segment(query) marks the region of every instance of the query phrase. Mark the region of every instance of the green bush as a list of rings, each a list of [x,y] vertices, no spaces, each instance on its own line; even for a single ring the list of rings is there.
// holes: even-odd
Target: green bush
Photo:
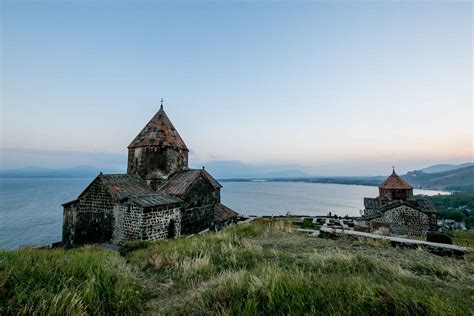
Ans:
[[[453,210],[445,210],[439,211],[438,216],[441,219],[451,219],[457,221],[461,221],[463,220],[465,216],[463,212],[459,210],[455,209]]]
[[[294,222],[294,224],[303,229],[309,229],[318,230],[320,229],[320,225],[314,224],[312,218],[306,218],[302,220],[304,221],[298,222]]]
[[[474,215],[472,215],[468,217],[465,217],[465,224],[467,229],[470,229],[474,228]]]

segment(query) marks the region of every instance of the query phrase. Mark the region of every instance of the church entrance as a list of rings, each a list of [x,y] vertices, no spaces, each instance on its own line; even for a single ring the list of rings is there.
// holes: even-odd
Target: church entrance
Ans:
[[[172,218],[172,220],[170,220],[168,227],[168,234],[167,238],[171,239],[175,237],[176,236],[175,231],[175,222]]]

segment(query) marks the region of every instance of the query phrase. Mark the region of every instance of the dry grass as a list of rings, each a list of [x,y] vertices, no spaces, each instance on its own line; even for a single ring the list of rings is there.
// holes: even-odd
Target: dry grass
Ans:
[[[137,249],[126,255],[129,262],[140,267],[149,280],[148,287],[151,294],[146,311],[152,314],[228,314],[232,315],[253,314],[275,315],[326,314],[381,314],[412,315],[469,314],[474,308],[471,298],[474,297],[474,265],[466,260],[435,256],[424,251],[392,248],[387,242],[341,239],[333,240],[307,237],[296,233],[291,225],[284,221],[264,221],[257,223],[235,227],[219,233],[187,239],[154,243],[141,250]],[[143,262],[153,262],[160,257],[158,265]]]
[[[470,259],[463,260],[436,256],[425,251],[392,248],[386,242],[345,239],[325,239],[308,237],[297,233],[287,221],[261,221],[256,223],[237,226],[221,232],[187,238],[154,242],[136,242],[125,245],[121,250],[122,258],[118,253],[94,247],[86,247],[65,252],[61,250],[36,250],[26,249],[10,252],[0,252],[0,314],[82,315],[91,314],[131,314],[136,313],[189,315],[299,315],[303,314],[400,315],[470,315],[474,309],[474,263]]]

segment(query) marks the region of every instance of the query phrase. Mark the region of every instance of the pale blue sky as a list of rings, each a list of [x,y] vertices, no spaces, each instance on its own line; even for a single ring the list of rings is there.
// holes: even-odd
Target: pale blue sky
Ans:
[[[298,166],[313,174],[383,174],[395,163],[402,171],[442,162],[463,162],[473,160],[472,59],[472,4],[468,2],[355,2],[226,2],[92,1],[2,1],[1,44],[2,166],[10,168],[32,165],[65,167],[84,163],[80,153],[95,160],[85,163],[104,167],[112,157],[126,157],[126,147],[157,110],[160,98],[165,97],[165,109],[192,152],[192,163],[234,160],[246,163]]]

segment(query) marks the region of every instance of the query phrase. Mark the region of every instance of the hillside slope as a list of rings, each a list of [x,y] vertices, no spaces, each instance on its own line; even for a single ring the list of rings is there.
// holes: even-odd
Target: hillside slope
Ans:
[[[298,234],[288,223],[277,221],[266,221],[234,227],[217,233],[174,240],[131,243],[122,248],[121,255],[98,247],[88,247],[70,250],[22,249],[10,252],[0,251],[0,314],[96,314],[205,315],[300,315],[304,314],[341,315],[469,315],[474,308],[474,263],[469,259],[464,260],[437,256],[424,251],[393,248],[386,243],[316,238]]]
[[[426,173],[418,171],[410,172],[403,176],[404,179],[412,185],[417,187],[444,190],[474,191],[474,166],[468,166],[468,167],[437,173]]]
[[[474,163],[470,162],[472,163],[465,163],[456,165],[454,164],[440,164],[434,165],[420,169],[425,173],[436,173],[450,171],[467,167],[472,166],[474,166]]]

